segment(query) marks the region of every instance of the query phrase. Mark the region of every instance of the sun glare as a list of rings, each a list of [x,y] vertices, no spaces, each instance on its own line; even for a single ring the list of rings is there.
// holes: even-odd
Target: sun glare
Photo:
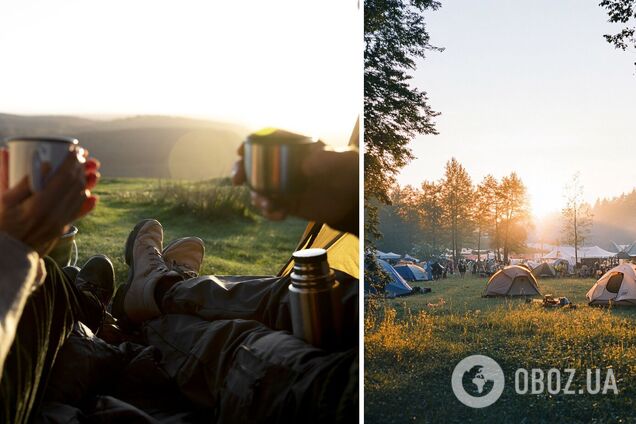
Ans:
[[[99,4],[74,0],[43,2],[28,0],[0,5],[0,16],[6,17],[0,27],[0,43],[4,57],[21,66],[4,66],[0,80],[0,112],[21,114],[160,114],[188,116],[235,122],[256,129],[266,126],[275,126],[310,135],[318,135],[325,140],[341,144],[346,142],[362,104],[362,13],[357,1],[300,2],[288,0],[271,2],[135,1],[116,0]]]

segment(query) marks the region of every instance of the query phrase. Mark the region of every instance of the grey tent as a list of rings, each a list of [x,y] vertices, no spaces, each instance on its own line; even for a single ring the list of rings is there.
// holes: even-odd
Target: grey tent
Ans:
[[[542,263],[532,269],[532,274],[536,277],[534,278],[549,277],[554,277],[556,276],[556,272],[554,268],[550,264],[546,263]]]
[[[496,272],[489,280],[484,291],[483,296],[487,297],[504,296],[534,296],[541,295],[536,278],[527,268],[515,265],[511,265],[504,268]]]
[[[590,305],[623,305],[636,306],[636,265],[627,263],[613,268],[601,277],[588,292],[586,296]]]

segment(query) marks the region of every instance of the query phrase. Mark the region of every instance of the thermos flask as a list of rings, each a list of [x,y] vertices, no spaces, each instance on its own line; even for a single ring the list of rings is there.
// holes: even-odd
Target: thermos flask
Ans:
[[[294,335],[317,347],[329,350],[336,350],[342,343],[342,293],[340,284],[335,278],[335,274],[329,267],[326,250],[314,248],[301,250],[293,253],[294,266],[291,275],[291,282],[289,286],[290,304],[293,332]]]

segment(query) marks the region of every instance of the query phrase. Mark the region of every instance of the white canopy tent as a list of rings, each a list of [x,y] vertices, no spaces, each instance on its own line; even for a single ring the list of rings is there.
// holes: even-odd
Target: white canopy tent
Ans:
[[[399,260],[401,257],[402,256],[393,252],[383,253],[382,253],[378,251],[378,258],[384,260]]]
[[[585,259],[592,258],[595,259],[607,259],[616,256],[616,254],[603,249],[597,246],[588,246],[584,247],[579,247],[578,252],[578,259]],[[544,259],[552,260],[557,259],[566,259],[571,266],[575,266],[575,249],[571,246],[559,246],[541,258]]]

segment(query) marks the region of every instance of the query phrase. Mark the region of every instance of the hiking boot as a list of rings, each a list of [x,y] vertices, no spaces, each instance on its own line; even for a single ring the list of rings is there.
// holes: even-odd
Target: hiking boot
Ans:
[[[76,266],[70,266],[70,265],[62,268],[63,273],[70,279],[70,281],[74,283],[78,274],[80,270],[80,268]]]
[[[81,290],[93,293],[104,306],[108,305],[115,291],[115,276],[113,264],[106,255],[97,255],[88,259],[88,260],[77,274],[75,281],[76,286]]]
[[[169,268],[178,272],[185,278],[193,278],[198,276],[203,260],[205,249],[203,241],[197,237],[185,237],[174,240],[165,247],[162,253],[163,258]]]
[[[154,291],[157,281],[165,277],[179,277],[178,273],[168,268],[161,254],[163,239],[163,229],[160,223],[153,219],[147,219],[138,223],[128,237],[125,248],[125,259],[129,267],[129,271],[127,283],[119,288],[113,302],[112,312],[116,318],[136,323],[140,323],[146,320],[159,316],[161,312],[155,300]]]

